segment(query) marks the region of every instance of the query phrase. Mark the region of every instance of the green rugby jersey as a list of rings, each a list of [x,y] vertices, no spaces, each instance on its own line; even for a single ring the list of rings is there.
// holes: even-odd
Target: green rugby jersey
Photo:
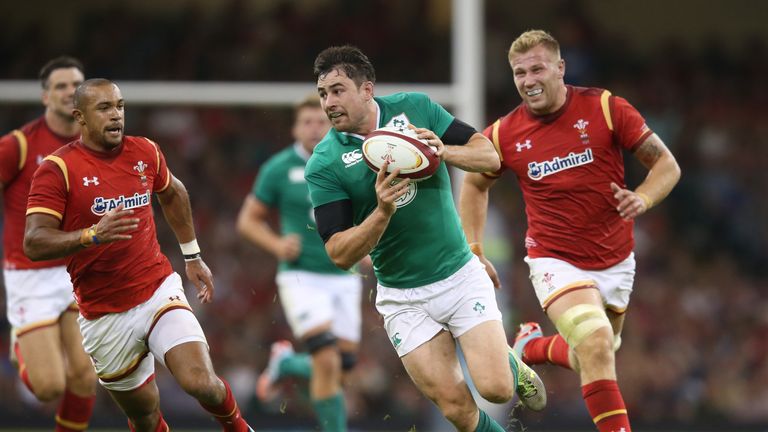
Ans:
[[[290,262],[284,261],[279,262],[278,271],[287,270],[299,270],[330,274],[345,274],[346,272],[335,266],[327,255],[322,239],[317,232],[313,209],[309,199],[307,184],[304,178],[304,170],[309,154],[297,143],[270,157],[261,168],[252,188],[253,195],[269,207],[276,208],[279,212],[282,235],[295,234],[300,235],[302,248],[298,259]]]
[[[472,255],[468,247],[453,200],[449,172],[444,162],[430,179],[410,183],[408,192],[397,201],[397,209],[379,243],[371,252],[375,273],[381,285],[396,288],[413,288],[445,279],[454,273],[470,260]],[[353,208],[353,223],[358,226],[377,206],[375,187],[376,174],[363,161],[361,150],[363,136],[339,132],[332,128],[316,148],[306,167],[305,176],[309,186],[310,198],[314,207],[340,200],[350,200]],[[404,127],[408,124],[429,129],[441,137],[455,117],[422,93],[398,93],[388,96],[375,98],[379,111],[377,128],[387,126]]]

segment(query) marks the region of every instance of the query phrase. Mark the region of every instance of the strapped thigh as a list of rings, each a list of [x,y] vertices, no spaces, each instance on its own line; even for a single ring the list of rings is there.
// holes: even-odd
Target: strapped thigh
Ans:
[[[555,326],[570,347],[574,348],[582,342],[590,335],[597,330],[604,327],[612,329],[610,322],[603,308],[589,304],[581,304],[572,307],[564,312],[555,322]]]

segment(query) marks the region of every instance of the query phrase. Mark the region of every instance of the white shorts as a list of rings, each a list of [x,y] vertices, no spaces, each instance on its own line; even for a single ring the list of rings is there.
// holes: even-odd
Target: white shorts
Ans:
[[[17,337],[36,329],[55,324],[62,313],[69,309],[77,311],[71,280],[65,266],[59,266],[41,269],[15,270],[5,269],[3,273],[7,300],[7,317]]]
[[[334,275],[292,270],[279,272],[276,278],[280,298],[285,315],[295,337],[301,339],[307,331],[327,322],[331,322],[331,331],[336,337],[356,343],[360,341],[361,333],[361,312],[362,282],[360,277],[355,275]]]
[[[636,263],[632,252],[625,260],[611,267],[601,270],[582,270],[565,261],[553,258],[524,258],[530,269],[530,278],[542,308],[546,311],[553,301],[568,292],[590,286],[596,286],[601,294],[605,307],[618,313],[622,313],[627,309],[633,286]]]
[[[132,390],[140,386],[154,374],[154,363],[155,357],[164,365],[166,351],[185,342],[198,341],[207,344],[204,334],[189,305],[185,296],[180,276],[175,272],[167,277],[149,300],[121,313],[111,313],[93,320],[88,320],[80,316],[78,320],[83,338],[84,349],[91,357],[101,385],[110,390],[121,391]]]
[[[494,320],[501,321],[501,313],[498,307],[493,284],[484,267],[477,257],[473,256],[471,260],[455,273],[447,278],[421,287],[402,289],[377,286],[376,308],[383,317],[385,330],[398,355],[402,357],[433,338],[440,331],[447,330],[456,338],[483,322]]]

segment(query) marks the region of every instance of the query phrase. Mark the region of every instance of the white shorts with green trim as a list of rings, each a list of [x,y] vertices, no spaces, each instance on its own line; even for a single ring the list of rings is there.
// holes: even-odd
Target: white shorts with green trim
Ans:
[[[356,343],[360,341],[361,333],[361,316],[362,282],[359,276],[351,274],[323,274],[314,272],[290,270],[279,272],[276,278],[280,299],[288,322],[295,336],[300,339],[310,330],[327,322],[331,322],[331,331],[336,337]]]
[[[493,284],[484,267],[477,257],[473,256],[471,260],[455,273],[443,280],[419,287],[406,289],[390,288],[379,285],[376,301],[376,308],[384,319],[384,326],[390,340],[401,358],[418,347],[432,339],[441,330],[448,330],[454,337],[458,337],[481,323],[492,320],[501,321],[501,313],[498,307]]]

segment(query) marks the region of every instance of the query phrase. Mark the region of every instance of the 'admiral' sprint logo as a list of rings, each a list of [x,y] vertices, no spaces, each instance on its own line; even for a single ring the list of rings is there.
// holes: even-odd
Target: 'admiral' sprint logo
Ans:
[[[571,152],[566,156],[561,158],[557,156],[551,160],[540,162],[533,161],[528,164],[528,177],[537,181],[547,176],[572,168],[593,162],[593,156],[591,148],[587,148],[584,152],[580,153]]]
[[[149,205],[151,200],[151,193],[148,189],[143,195],[137,192],[132,196],[125,197],[123,194],[116,198],[110,198],[98,197],[94,198],[94,203],[91,209],[92,213],[98,216],[100,216],[122,204],[124,205],[124,209],[131,209]]]

